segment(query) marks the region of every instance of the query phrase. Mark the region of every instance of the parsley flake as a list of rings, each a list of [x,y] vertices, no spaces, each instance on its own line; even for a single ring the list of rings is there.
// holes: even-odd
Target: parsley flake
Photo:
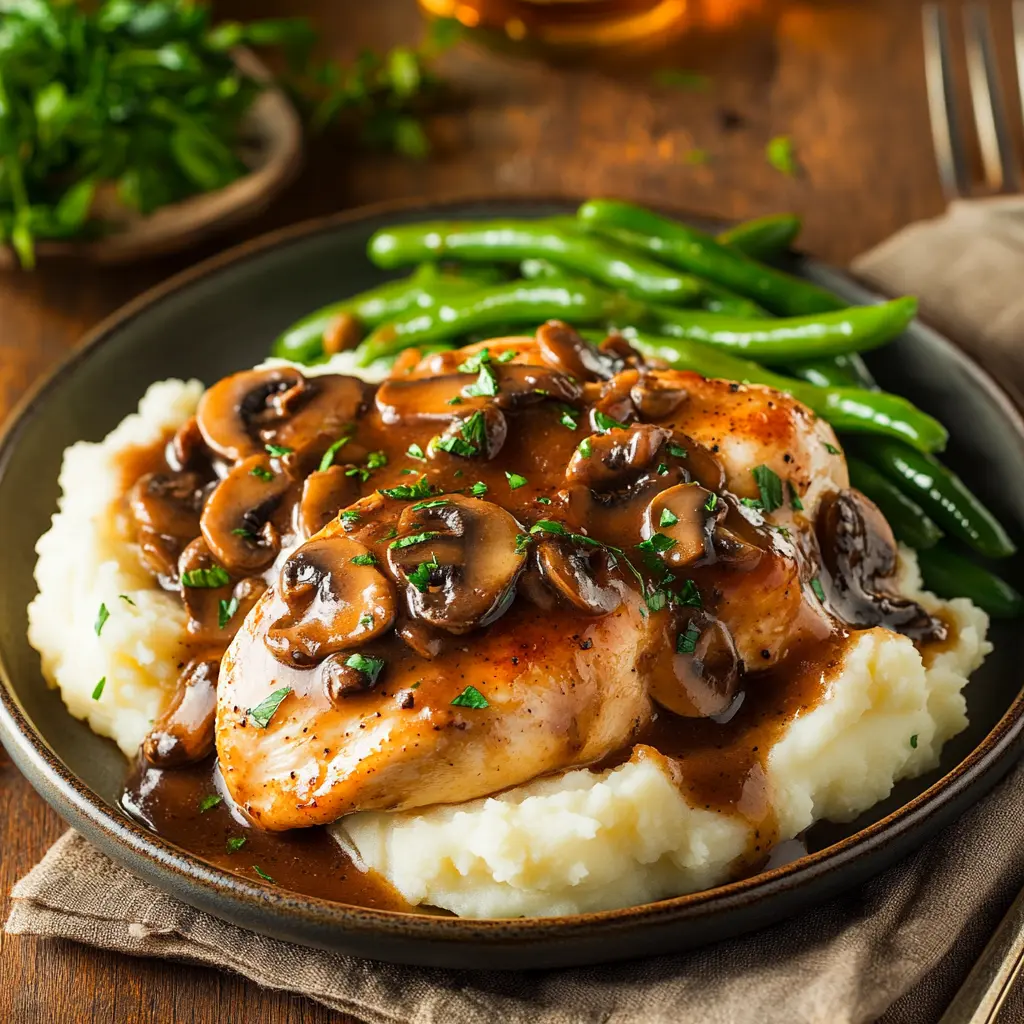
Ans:
[[[804,508],[803,504],[794,486],[791,481],[787,481],[787,487],[791,508],[795,511],[802,511]]]
[[[676,540],[664,534],[654,533],[650,538],[642,542],[637,545],[638,549],[644,551],[661,553],[670,549],[676,544]]]
[[[346,665],[355,669],[366,677],[370,686],[374,685],[379,677],[385,665],[384,659],[372,657],[357,653],[352,655],[345,661]]]
[[[91,699],[97,701],[101,698],[106,684],[106,678],[104,675],[98,682],[92,692]]]
[[[250,475],[266,482],[273,480],[275,476],[274,472],[262,466],[254,466],[249,472]]]
[[[664,527],[668,527],[677,524],[679,520],[677,516],[667,508],[663,508],[661,514],[659,522],[659,526]]]
[[[828,442],[822,442],[827,452],[832,455],[840,455],[840,449]]]
[[[566,405],[559,406],[560,418],[560,424],[570,430],[575,431],[578,427],[578,412],[573,407]]]
[[[763,511],[764,505],[760,499],[744,498],[740,498],[740,504],[748,508],[760,511]]]
[[[668,598],[664,591],[658,590],[648,595],[646,599],[647,606],[650,611],[654,612],[662,610],[666,606]]]
[[[515,349],[509,349],[497,355],[496,361],[500,363],[507,363],[514,359],[518,353]]]
[[[811,579],[810,584],[812,591],[823,604],[825,600],[825,595],[824,590],[819,578],[816,576]]]
[[[779,135],[772,138],[766,145],[765,154],[767,162],[775,169],[786,176],[793,177],[797,176],[799,167],[792,138],[787,135]]]
[[[228,624],[238,610],[239,604],[237,598],[233,597],[229,600],[221,599],[218,604],[218,625],[221,630],[225,629]]]
[[[119,594],[119,599],[125,601],[129,605],[133,607],[137,607],[135,602],[133,601],[131,597],[126,594]]]
[[[204,813],[219,805],[222,801],[222,797],[216,794],[208,794],[202,798],[199,804],[199,809],[200,813]]]
[[[94,627],[96,635],[99,637],[105,624],[111,615],[104,602],[99,607],[97,616]]]
[[[463,389],[463,394],[467,397],[496,396],[499,391],[498,379],[493,369],[487,362],[480,366],[479,374],[476,381]]]
[[[520,554],[524,553],[531,540],[530,535],[521,533],[516,535],[516,542],[515,553]]]
[[[242,836],[243,837],[232,837],[227,840],[226,849],[229,854],[235,853],[242,848],[246,842],[246,837]]]
[[[478,454],[478,450],[474,445],[460,437],[455,436],[439,437],[433,439],[431,443],[432,447],[461,457],[470,458]]]
[[[362,517],[359,511],[349,509],[341,512],[340,517],[343,523],[348,524],[360,521]]]
[[[458,367],[460,373],[475,373],[479,371],[481,367],[491,361],[491,357],[489,349],[485,348],[467,359]]]
[[[431,561],[420,563],[412,573],[407,574],[407,580],[421,593],[426,593],[429,588],[433,572],[438,570],[439,566],[435,559]]]
[[[261,728],[266,728],[283,701],[292,691],[291,687],[282,687],[274,691],[255,707],[247,710],[247,715]]]
[[[264,446],[266,451],[272,456],[280,458],[293,453],[294,449],[289,447],[269,443]]]
[[[677,635],[676,648],[677,653],[682,654],[693,654],[696,648],[696,644],[700,636],[700,630],[691,625],[686,631]]]
[[[670,455],[679,458],[688,458],[688,453],[687,449],[677,444],[669,444],[667,450]]]
[[[663,476],[668,474],[670,468],[664,463],[659,463],[657,470],[658,474]]]
[[[389,547],[392,549],[402,549],[422,543],[436,538],[441,535],[436,531],[427,531],[407,536],[392,541]]]
[[[421,476],[414,485],[401,485],[388,489],[380,489],[379,493],[387,497],[399,500],[407,500],[411,501],[432,497],[435,491],[424,476]]]
[[[505,475],[508,481],[511,490],[515,490],[527,485],[529,480],[519,474],[506,471]]]
[[[323,472],[330,468],[338,451],[350,440],[349,436],[344,436],[331,444],[322,457],[318,467],[319,471]]]
[[[539,503],[545,505],[552,505],[552,500],[545,496],[539,496],[534,499]]]
[[[202,588],[213,589],[230,584],[230,577],[226,570],[220,565],[215,565],[209,568],[196,568],[183,572],[180,578],[183,586],[191,588]]]
[[[910,737],[910,745],[912,749],[917,749],[918,745],[918,734],[915,734]]]
[[[247,540],[254,541],[256,540],[256,535],[251,531],[245,528],[238,527],[231,530],[232,535],[240,536]]]
[[[783,506],[782,484],[779,476],[768,466],[761,464],[751,471],[760,493],[760,498],[765,512],[770,513]]]
[[[480,497],[484,495],[488,492],[488,488],[487,484],[481,481],[476,481],[470,488],[471,493],[473,496]]]
[[[353,564],[361,566],[371,566],[376,564],[376,558],[371,552],[366,552],[352,557],[349,561]]]
[[[253,864],[252,866],[254,871],[263,879],[269,882],[276,884],[274,879],[270,875],[265,872],[257,865]]]
[[[475,686],[469,685],[449,703],[453,706],[465,707],[477,709],[483,709],[489,707],[489,703],[484,695]]]
[[[387,455],[382,451],[373,451],[367,456],[366,463],[368,469],[372,471],[385,466],[388,462]]]
[[[592,452],[592,447],[590,438],[585,438],[579,445],[577,450],[582,458],[590,459]]]
[[[702,598],[695,582],[691,579],[686,579],[677,597],[678,603],[687,606],[702,608],[703,606]]]
[[[422,501],[411,506],[411,511],[417,511],[425,509],[431,509],[451,504],[449,499],[442,498]]]
[[[718,497],[716,493],[711,493],[703,506],[706,511],[713,512],[718,504]]]
[[[406,454],[408,457],[422,461],[426,460],[426,456],[420,445],[412,442],[407,449]]]
[[[595,411],[593,415],[594,422],[597,428],[602,432],[606,432],[615,429],[628,429],[627,424],[612,417],[601,411]]]

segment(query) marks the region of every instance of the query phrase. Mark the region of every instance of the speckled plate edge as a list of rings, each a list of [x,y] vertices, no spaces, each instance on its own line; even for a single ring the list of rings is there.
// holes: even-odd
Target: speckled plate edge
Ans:
[[[519,969],[605,962],[698,946],[763,927],[865,880],[912,850],[931,834],[956,819],[1007,772],[1024,749],[1024,693],[1020,693],[991,731],[957,766],[897,810],[846,839],[776,869],[703,892],[621,910],[561,917],[508,920],[473,920],[368,910],[290,893],[215,868],[142,828],[106,803],[67,768],[27,720],[12,689],[6,654],[0,649],[0,739],[22,774],[59,814],[105,853],[154,885],[196,907],[246,928],[293,942],[392,962],[463,968]],[[271,249],[373,218],[459,206],[522,205],[526,214],[531,206],[574,205],[572,198],[489,196],[453,198],[427,204],[411,201],[376,204],[287,227],[242,244],[190,268],[137,297],[98,325],[60,365],[34,386],[15,407],[0,437],[0,475],[4,470],[23,426],[43,409],[48,392],[117,329],[195,282]],[[1015,442],[1024,452],[1024,420],[1013,403],[986,372],[935,331],[919,323],[915,326],[983,389],[1015,429]],[[808,259],[801,268],[808,277],[858,303],[879,299],[844,274]]]

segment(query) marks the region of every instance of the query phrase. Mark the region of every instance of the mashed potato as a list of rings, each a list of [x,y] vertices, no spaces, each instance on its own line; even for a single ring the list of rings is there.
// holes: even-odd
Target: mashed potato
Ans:
[[[752,826],[742,817],[691,807],[674,784],[668,762],[641,747],[627,764],[600,774],[581,769],[461,805],[404,813],[364,812],[347,817],[334,827],[340,841],[352,845],[366,865],[385,875],[409,903],[439,906],[466,917],[542,916],[612,909],[709,888],[724,881],[750,845]],[[794,837],[819,819],[849,820],[888,795],[895,781],[935,768],[943,743],[967,724],[962,688],[992,646],[986,642],[987,616],[965,599],[946,602],[922,592],[913,552],[902,551],[903,590],[956,625],[957,641],[926,663],[909,639],[880,628],[855,633],[823,702],[790,724],[767,758],[767,788],[783,840]]]
[[[366,812],[350,816],[334,827],[335,835],[367,864],[387,877],[410,903],[440,906],[472,918],[564,914],[621,907],[704,889],[726,880],[749,847],[752,827],[744,818],[691,806],[674,783],[672,766],[649,748],[639,748],[627,764],[601,773],[578,770],[518,787],[491,798],[408,813]],[[62,496],[50,530],[39,540],[35,576],[40,591],[29,607],[29,641],[41,653],[44,676],[59,689],[69,710],[132,757],[175,689],[186,617],[176,596],[157,589],[130,539],[120,499],[119,458],[127,451],[165,439],[193,414],[204,387],[197,381],[169,380],[152,385],[138,407],[102,443],[76,443],[66,451],[60,477]],[[943,743],[966,725],[963,685],[988,652],[986,615],[964,599],[946,602],[921,591],[915,556],[902,551],[902,590],[956,625],[956,642],[923,660],[909,639],[878,629],[856,633],[822,703],[790,724],[768,757],[766,783],[782,839],[793,837],[820,818],[846,821],[888,795],[895,781],[935,767]],[[342,353],[312,372],[353,372],[350,354]],[[95,629],[101,604],[110,612],[99,636]],[[101,678],[106,680],[99,697],[92,697]]]

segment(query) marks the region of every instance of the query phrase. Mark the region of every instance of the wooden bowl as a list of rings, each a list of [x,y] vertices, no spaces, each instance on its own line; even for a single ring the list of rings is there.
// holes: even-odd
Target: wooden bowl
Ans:
[[[145,217],[118,203],[113,185],[100,188],[95,205],[105,220],[118,225],[110,235],[91,241],[39,241],[36,246],[37,259],[78,258],[101,264],[116,264],[180,250],[234,224],[258,215],[297,173],[302,161],[302,123],[292,103],[280,88],[270,85],[256,98],[243,123],[244,152],[240,155],[250,171],[224,188],[166,206]],[[268,68],[249,50],[239,48],[233,55],[238,68],[257,80],[270,83],[272,76]],[[19,265],[11,247],[1,247],[0,267],[9,268]]]

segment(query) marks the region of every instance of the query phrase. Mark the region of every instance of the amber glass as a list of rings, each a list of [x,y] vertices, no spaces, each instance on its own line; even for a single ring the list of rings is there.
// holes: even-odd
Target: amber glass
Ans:
[[[502,38],[508,43],[567,49],[642,45],[650,43],[663,43],[681,31],[686,21],[689,0],[418,0],[425,12],[436,17],[455,18],[467,27]]]

